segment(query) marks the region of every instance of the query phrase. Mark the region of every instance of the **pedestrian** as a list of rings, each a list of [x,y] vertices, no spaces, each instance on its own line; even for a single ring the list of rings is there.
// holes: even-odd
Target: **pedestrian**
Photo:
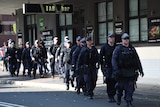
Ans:
[[[122,44],[116,47],[113,53],[112,60],[113,72],[113,76],[117,81],[116,85],[117,97],[117,104],[120,105],[121,103],[121,98],[123,95],[123,91],[125,91],[125,95],[124,98],[127,104],[127,107],[133,107],[132,103],[133,99],[132,97],[135,90],[135,87],[134,87],[137,80],[139,74],[143,77],[144,75],[141,63],[138,55],[135,49],[131,44],[129,39],[129,35],[127,33],[123,33],[121,37],[122,41]]]
[[[39,45],[39,41],[37,40],[35,40],[35,43],[33,47],[32,45],[31,52],[32,63],[33,71],[33,75],[35,79],[36,77],[36,71],[38,66],[39,70],[39,73],[41,78],[45,77],[43,75],[42,64],[43,60],[42,62],[43,57],[42,53],[43,55],[43,50],[42,49]]]
[[[6,51],[7,57],[9,60],[9,70],[12,77],[15,75],[16,65],[17,67],[16,63],[17,65],[16,53],[17,55],[17,49],[15,47],[15,43],[16,42],[12,41],[8,44],[11,46],[7,48],[7,53]]]
[[[94,94],[93,92],[96,86],[97,76],[98,68],[99,56],[98,52],[95,46],[92,45],[92,40],[90,36],[89,35],[86,39],[86,42],[87,46],[81,50],[80,54],[79,55],[77,63],[79,63],[76,65],[80,66],[78,65],[83,65],[84,73],[85,89],[86,90],[85,93],[86,91],[85,95],[89,96],[90,99],[93,99]]]
[[[109,102],[115,102],[115,98],[114,97],[116,93],[115,84],[116,83],[115,79],[112,78],[112,72],[113,72],[111,60],[112,58],[112,54],[114,50],[116,45],[115,44],[115,35],[112,33],[111,33],[107,35],[107,43],[102,46],[100,52],[100,62],[102,70],[104,70],[103,72],[104,78],[105,76],[104,80],[106,84],[108,97],[109,98]]]
[[[54,37],[53,39],[53,43],[49,49],[50,58],[50,62],[51,74],[54,79],[55,71],[56,73],[55,68],[55,56],[57,49],[59,45],[58,44],[58,37]]]
[[[30,45],[29,42],[26,42],[25,44],[25,48],[23,49],[22,54],[21,60],[22,60],[24,66],[23,71],[23,76],[25,76],[25,71],[27,68],[28,72],[28,76],[31,77],[32,64],[30,51],[31,51]]]
[[[66,87],[66,90],[69,90],[69,85],[71,81],[71,86],[74,87],[73,80],[71,77],[73,75],[69,74],[71,73],[71,67],[70,58],[71,46],[71,42],[72,41],[68,40],[64,42],[65,49],[64,47],[62,51],[61,50],[60,63],[61,67],[65,66],[64,67],[64,77],[67,89]]]
[[[2,71],[4,71],[4,67],[7,72],[8,70],[8,60],[6,55],[8,54],[6,54],[7,50],[8,46],[7,48],[7,43],[5,42],[3,42],[2,53],[2,61],[3,59],[2,68],[3,66]]]
[[[58,69],[56,69],[61,79],[62,77],[64,80],[64,74],[65,76],[64,71],[64,66],[61,66],[59,59],[60,59],[61,53],[63,53],[63,49],[65,48],[64,44],[66,40],[67,41],[70,39],[68,38],[70,37],[66,36],[65,35],[64,40],[59,46],[56,51],[55,58],[55,65],[59,67],[55,67]],[[64,81],[65,83],[65,80]]]
[[[83,65],[77,65],[78,58],[81,51],[83,47],[86,47],[86,42],[85,38],[82,38],[80,41],[80,45],[78,46],[77,47],[73,53],[72,58],[72,69],[76,70],[75,71],[76,80],[76,84],[77,94],[80,94],[80,89],[82,89],[82,90],[85,94],[85,87],[84,78]]]
[[[47,50],[45,46],[45,42],[42,40],[40,40],[39,43],[39,47],[41,48],[42,52],[42,57],[41,55],[42,60],[41,64],[42,68],[42,72],[44,70],[43,74],[45,73],[46,75],[48,71],[49,73],[49,70],[47,66],[48,61],[46,60],[48,59]],[[45,75],[43,75],[43,76],[44,76]]]
[[[72,60],[74,52],[75,52],[76,48],[80,46],[80,42],[81,38],[82,37],[78,36],[76,38],[76,44],[71,47],[70,57],[70,61],[72,62],[70,62],[72,66],[71,71],[73,73],[73,77],[72,78],[74,82],[75,74],[75,63],[73,64]]]
[[[19,74],[19,72],[21,65],[21,61],[23,48],[23,44],[21,43],[20,43],[18,48],[17,51],[16,57],[17,61],[17,66],[16,70],[17,72],[16,76],[20,75]]]

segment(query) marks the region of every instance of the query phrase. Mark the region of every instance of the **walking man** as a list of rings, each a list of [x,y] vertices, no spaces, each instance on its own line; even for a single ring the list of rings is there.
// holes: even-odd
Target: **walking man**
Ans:
[[[113,76],[118,82],[116,83],[117,99],[117,104],[120,105],[121,103],[121,98],[123,94],[123,91],[125,91],[125,95],[124,98],[127,104],[127,107],[133,107],[132,104],[133,99],[132,97],[135,89],[134,86],[136,81],[139,74],[143,77],[144,75],[142,68],[142,66],[138,55],[135,49],[130,43],[129,39],[129,35],[126,33],[125,33],[121,36],[122,42],[122,44],[116,47],[113,53],[112,60],[113,71]]]

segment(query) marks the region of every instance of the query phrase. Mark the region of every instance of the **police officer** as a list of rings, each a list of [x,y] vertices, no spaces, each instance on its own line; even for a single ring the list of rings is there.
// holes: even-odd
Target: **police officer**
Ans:
[[[57,49],[56,51],[55,58],[55,63],[57,67],[58,65],[57,69],[58,73],[61,79],[61,76],[63,78],[64,71],[64,67],[59,67],[62,65],[59,64],[59,60],[61,55],[60,55],[65,47],[64,44],[65,41],[68,41],[69,39],[69,37],[67,36],[64,37],[64,42],[61,43]]]
[[[23,48],[23,44],[21,43],[20,43],[18,48],[17,51],[17,58],[16,56],[17,62],[17,77],[19,75],[19,71],[21,64],[21,60]]]
[[[22,58],[21,59],[24,65],[23,74],[24,77],[25,75],[25,69],[28,69],[28,76],[31,77],[31,71],[32,67],[31,60],[30,49],[31,51],[30,47],[29,42],[26,42],[25,47],[22,52]]]
[[[17,62],[16,57],[17,53],[17,49],[15,47],[15,42],[13,41],[12,40],[9,44],[9,48],[7,50],[7,56],[9,60],[9,70],[11,74],[12,78],[15,74],[16,67],[17,65],[16,66]]]
[[[76,80],[76,84],[77,94],[80,94],[80,88],[82,88],[83,92],[85,91],[84,86],[83,71],[82,67],[80,66],[82,65],[77,66],[77,60],[82,48],[85,47],[86,42],[85,38],[82,38],[80,41],[80,45],[78,46],[77,47],[73,53],[72,56],[72,69],[76,70],[75,71]]]
[[[42,40],[39,41],[39,46],[42,51],[42,56],[41,57],[42,63],[41,64],[42,68],[44,71],[45,74],[47,74],[47,70],[49,73],[49,70],[47,66],[48,60],[47,62],[48,55],[47,54],[47,50],[45,46],[45,42]],[[43,69],[43,68],[44,68],[45,69]],[[42,70],[42,72],[43,72],[43,71]],[[42,75],[42,77],[43,77],[43,76]]]
[[[65,49],[64,47],[62,51],[61,50],[60,63],[61,67],[64,66],[64,76],[65,82],[67,87],[66,90],[69,90],[69,82],[71,82],[72,87],[74,87],[73,80],[70,78],[71,76],[70,72],[71,68],[70,58],[71,46],[71,42],[72,41],[68,40],[64,42]]]
[[[71,47],[70,57],[71,61],[72,64],[72,56],[77,47],[81,46],[80,45],[80,43],[81,37],[79,35],[76,39],[76,44]]]
[[[112,60],[112,64],[114,72],[113,71],[113,76],[118,82],[116,83],[117,99],[117,104],[120,105],[121,103],[121,98],[123,94],[123,91],[125,91],[125,95],[124,98],[127,104],[127,107],[133,107],[132,104],[133,99],[132,96],[135,89],[134,86],[137,79],[139,72],[142,77],[144,76],[144,75],[141,64],[140,60],[136,51],[134,47],[130,44],[129,39],[129,35],[126,33],[125,33],[121,36],[122,42],[122,44],[116,47],[113,53]]]
[[[107,85],[107,92],[109,100],[109,102],[115,102],[114,95],[116,94],[115,85],[116,82],[115,79],[112,78],[112,65],[111,61],[112,57],[112,54],[115,48],[115,35],[111,33],[109,35],[108,33],[107,40],[108,40],[107,43],[102,46],[100,52],[100,61],[101,67],[104,71],[103,70],[103,74],[105,78],[105,80],[104,80]]]
[[[33,68],[33,75],[35,79],[36,77],[36,73],[37,67],[38,65],[40,76],[41,77],[43,77],[42,63],[43,54],[42,56],[43,52],[42,48],[40,48],[39,43],[38,39],[37,41],[36,39],[35,42],[34,46],[32,46],[31,52],[32,62],[33,66],[32,64]]]
[[[79,55],[77,63],[78,63],[78,66],[83,65],[84,69],[84,79],[86,87],[85,86],[86,90],[86,94],[84,94],[90,97],[90,99],[93,99],[93,95],[94,95],[93,91],[96,86],[97,76],[97,63],[99,62],[98,58],[99,59],[98,51],[97,51],[96,47],[92,45],[92,40],[90,36],[89,35],[86,39],[87,46],[81,50],[80,55]]]
[[[53,43],[49,49],[49,54],[51,55],[50,60],[50,65],[52,77],[54,78],[55,71],[54,66],[55,68],[55,57],[56,51],[58,47],[58,37],[54,37],[53,39]]]

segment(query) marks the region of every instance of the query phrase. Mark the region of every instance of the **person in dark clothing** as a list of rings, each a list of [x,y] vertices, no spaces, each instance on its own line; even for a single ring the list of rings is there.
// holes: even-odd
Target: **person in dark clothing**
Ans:
[[[117,46],[114,51],[113,53],[112,60],[113,72],[113,76],[117,81],[116,85],[117,97],[117,104],[120,105],[121,103],[121,98],[123,95],[123,91],[125,91],[125,95],[124,98],[127,104],[127,107],[133,107],[132,103],[133,99],[132,97],[135,90],[135,87],[134,87],[137,80],[139,74],[143,77],[144,75],[141,63],[138,55],[134,47],[130,44],[129,39],[129,35],[126,33],[125,33],[121,36],[122,42],[122,44]]]
[[[95,46],[92,46],[92,40],[90,36],[86,38],[86,40],[87,46],[83,48],[82,49],[80,53],[77,61],[77,65],[78,67],[83,66],[84,72],[85,89],[86,90],[85,93],[86,91],[85,95],[89,96],[90,99],[94,99],[93,98],[94,93],[93,92],[96,86],[98,67],[97,64],[98,66],[99,59],[99,55],[97,50]]]
[[[6,53],[9,60],[9,70],[12,77],[15,75],[16,66],[18,65],[16,65],[17,63],[16,57],[17,53],[17,49],[15,47],[15,42],[13,41],[11,41],[9,45],[10,45],[7,50],[7,53]]]
[[[23,76],[25,76],[25,70],[28,69],[28,76],[31,77],[32,61],[31,60],[30,49],[31,51],[30,47],[29,42],[26,42],[25,47],[22,52],[22,56],[21,59],[23,63],[24,67],[23,72]]]
[[[17,53],[16,57],[17,61],[17,70],[16,68],[17,72],[17,77],[19,74],[19,72],[21,64],[21,60],[23,48],[23,44],[19,44],[19,48],[17,49]]]
[[[38,65],[40,76],[40,77],[44,77],[43,74],[43,69],[42,68],[43,64],[42,66],[43,60],[42,62],[43,56],[43,51],[41,47],[39,45],[39,41],[37,40],[35,40],[35,43],[31,50],[32,63],[33,69],[33,75],[35,79],[36,77],[36,73],[37,67]]]
[[[116,83],[115,79],[112,78],[112,65],[111,61],[112,57],[112,54],[115,48],[115,35],[111,33],[112,34],[108,34],[107,37],[107,43],[102,46],[100,52],[100,62],[102,70],[104,70],[103,72],[104,78],[105,76],[104,80],[107,85],[106,84],[108,97],[109,98],[109,102],[115,102],[115,101],[114,97],[116,93],[115,84]]]
[[[85,91],[84,87],[85,89],[83,74],[83,69],[80,68],[82,67],[78,67],[76,66],[77,64],[78,57],[80,53],[82,48],[85,47],[86,42],[85,38],[82,38],[80,41],[80,46],[77,46],[75,50],[72,55],[72,62],[71,60],[72,64],[72,69],[76,70],[75,71],[76,80],[76,84],[77,94],[80,94],[80,90],[82,87],[83,92]]]
[[[49,70],[47,66],[48,60],[47,62],[48,55],[47,54],[47,50],[45,46],[45,42],[42,40],[40,40],[39,43],[39,47],[41,48],[42,52],[42,61],[41,65],[42,63],[41,67],[42,65],[42,70],[44,70],[44,73],[47,74],[47,70],[49,73]]]
[[[57,48],[59,47],[58,42],[58,37],[54,37],[53,39],[53,43],[49,49],[49,54],[51,55],[50,62],[51,73],[53,78],[54,78],[55,72],[55,56]]]
[[[69,73],[71,73],[71,68],[70,57],[71,45],[71,41],[69,40],[67,41],[65,41],[64,44],[65,48],[63,48],[63,50],[61,52],[60,59],[60,63],[61,67],[64,66],[64,77],[67,89],[66,87],[66,90],[69,90],[69,85],[71,82],[71,86],[74,87],[73,80],[73,79],[69,77],[73,76]]]

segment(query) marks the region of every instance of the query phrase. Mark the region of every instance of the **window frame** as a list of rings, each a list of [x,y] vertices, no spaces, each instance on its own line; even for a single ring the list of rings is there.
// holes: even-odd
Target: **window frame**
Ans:
[[[115,28],[111,27],[113,28],[112,31],[113,32],[109,32],[109,23],[113,23],[114,25],[113,20],[113,1],[111,0],[112,1],[98,2],[97,5],[97,27],[98,25],[97,29],[98,33],[97,31],[98,38],[97,36],[98,40],[98,42],[97,40],[98,44],[103,44],[107,42],[106,37],[106,36],[108,33],[113,33],[114,29]],[[106,3],[106,8],[105,6],[106,11],[105,9],[106,13],[106,19],[102,21],[99,21],[99,17],[98,13],[99,9],[98,11],[99,7],[98,7],[100,3]],[[104,23],[106,24],[106,28],[105,33],[107,33],[103,35],[105,36],[100,36],[100,32],[99,28],[101,24],[105,24]],[[112,3],[112,19],[107,17],[108,13],[108,4],[111,3]],[[105,38],[105,40],[101,41],[102,38]]]
[[[129,40],[133,43],[146,42],[148,42],[148,31],[147,34],[146,37],[147,35],[147,40],[143,41],[142,37],[141,36],[141,27],[144,25],[141,25],[141,19],[146,18],[147,18],[147,13],[146,11],[146,14],[142,15],[141,14],[141,9],[140,4],[141,6],[140,2],[141,4],[140,0],[138,0],[138,15],[136,16],[130,16],[130,12],[129,5],[130,0],[128,0],[128,4],[127,2],[128,8],[127,6],[128,10],[128,13],[127,11],[128,14],[127,13],[128,20],[128,31],[130,35],[130,29],[129,31],[130,27],[130,20],[137,19],[138,19],[139,26],[138,24],[139,29],[139,33],[138,36],[139,34],[138,41],[135,41]],[[148,18],[147,20],[147,30],[148,28]],[[147,10],[147,5],[145,10],[147,11]]]

